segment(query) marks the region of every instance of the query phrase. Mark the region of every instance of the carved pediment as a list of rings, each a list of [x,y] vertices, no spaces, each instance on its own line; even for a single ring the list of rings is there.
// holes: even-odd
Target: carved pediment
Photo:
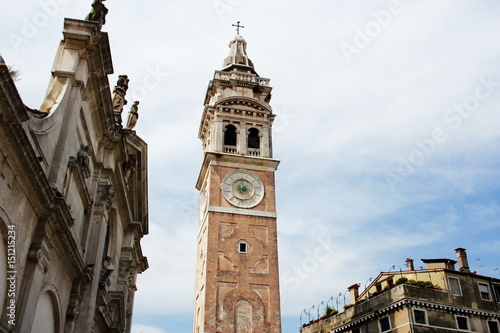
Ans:
[[[250,110],[258,113],[262,113],[271,114],[272,112],[270,105],[254,98],[241,96],[237,98],[230,96],[232,97],[223,98],[218,101],[214,106],[216,108],[241,109]]]

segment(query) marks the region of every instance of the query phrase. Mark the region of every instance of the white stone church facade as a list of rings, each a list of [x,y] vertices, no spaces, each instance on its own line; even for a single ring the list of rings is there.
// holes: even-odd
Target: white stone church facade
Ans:
[[[136,279],[137,275],[148,268],[147,259],[143,256],[140,243],[142,237],[148,233],[147,145],[133,130],[137,117],[137,102],[132,106],[128,121],[121,120],[129,78],[121,76],[113,92],[107,78],[113,71],[108,35],[101,31],[105,13],[95,6],[88,20],[65,19],[63,35],[52,70],[52,76],[46,96],[39,110],[25,106],[10,75],[9,67],[0,56],[0,326],[0,332],[130,332]]]

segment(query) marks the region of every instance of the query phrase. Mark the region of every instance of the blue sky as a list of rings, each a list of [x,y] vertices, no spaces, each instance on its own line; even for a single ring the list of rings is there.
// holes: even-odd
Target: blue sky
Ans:
[[[143,249],[151,267],[139,277],[134,312],[134,333],[174,333],[191,331],[198,208],[198,192],[194,189],[203,153],[197,135],[207,84],[230,50],[226,46],[235,33],[231,24],[241,21],[249,55],[261,76],[269,78],[274,89],[271,104],[277,116],[273,134],[274,157],[282,161],[276,175],[283,332],[297,332],[301,311],[346,291],[348,285],[364,282],[395,265],[404,269],[405,258],[412,257],[419,268],[421,258],[455,258],[454,248],[466,247],[472,270],[485,275],[499,277],[500,230],[500,85],[499,2],[492,0],[390,1],[368,0],[340,1],[186,0],[158,1],[109,0],[105,3],[110,10],[103,30],[109,32],[115,72],[109,79],[112,87],[119,74],[129,74],[130,84],[127,100],[140,99],[140,117],[136,130],[149,143],[149,182],[150,234],[143,239]],[[9,9],[9,16],[1,20],[0,52],[7,63],[22,71],[18,86],[26,105],[36,108],[41,104],[61,32],[64,17],[85,18],[92,1],[46,0],[26,0]]]

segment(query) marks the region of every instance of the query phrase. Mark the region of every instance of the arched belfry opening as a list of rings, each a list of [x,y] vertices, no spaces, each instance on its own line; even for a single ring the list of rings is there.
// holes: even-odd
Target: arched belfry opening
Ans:
[[[236,146],[237,138],[237,134],[236,127],[233,125],[226,125],[224,131],[224,145],[231,146]]]
[[[237,151],[236,144],[237,146],[237,130],[235,126],[230,124],[225,126],[224,131],[224,151],[227,153],[236,153]]]
[[[260,149],[260,139],[259,130],[255,128],[251,128],[248,132],[248,142],[247,144],[248,148],[255,149]]]

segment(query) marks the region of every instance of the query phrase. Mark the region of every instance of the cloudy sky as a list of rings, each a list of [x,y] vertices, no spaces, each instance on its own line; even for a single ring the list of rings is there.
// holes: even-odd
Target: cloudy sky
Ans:
[[[274,126],[274,157],[282,161],[276,175],[283,332],[298,332],[301,311],[346,291],[353,282],[364,285],[369,278],[393,267],[404,269],[405,258],[414,258],[419,268],[421,258],[455,258],[454,248],[466,247],[472,270],[485,275],[500,277],[500,154],[500,19],[500,2],[493,0],[466,1],[460,0],[351,0],[277,1],[251,0],[188,0],[153,1],[109,0],[107,22],[103,30],[109,32],[115,72],[109,79],[113,87],[119,74],[127,74],[131,80],[127,100],[140,100],[140,118],[136,131],[149,143],[149,184],[150,234],[143,239],[143,249],[151,267],[139,277],[134,312],[134,333],[166,333],[191,332],[198,207],[198,193],[194,187],[202,157],[201,143],[197,136],[207,84],[229,51],[227,44],[236,32],[230,25],[240,20],[249,55],[261,76],[269,78],[274,89],[271,105],[278,116]],[[5,12],[1,20],[0,51],[6,62],[22,72],[18,87],[26,105],[36,108],[41,105],[65,17],[85,18],[92,1],[46,0],[22,0]]]

